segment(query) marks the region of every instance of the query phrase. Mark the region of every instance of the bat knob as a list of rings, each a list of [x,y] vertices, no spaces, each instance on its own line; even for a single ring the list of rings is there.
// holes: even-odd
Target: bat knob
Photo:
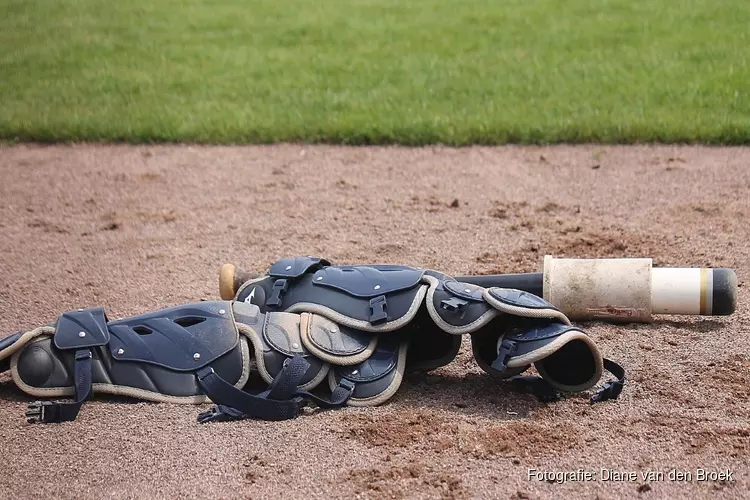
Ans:
[[[222,300],[232,300],[234,297],[238,288],[235,282],[236,272],[236,268],[232,263],[227,263],[222,265],[219,271],[219,292]]]
[[[735,312],[737,303],[738,283],[735,271],[731,269],[721,268],[716,268],[712,270],[712,283],[713,287],[712,292],[712,315],[730,315]]]
[[[240,287],[246,282],[257,277],[257,275],[237,269],[236,266],[230,263],[223,264],[219,271],[219,292],[222,300],[233,300]]]

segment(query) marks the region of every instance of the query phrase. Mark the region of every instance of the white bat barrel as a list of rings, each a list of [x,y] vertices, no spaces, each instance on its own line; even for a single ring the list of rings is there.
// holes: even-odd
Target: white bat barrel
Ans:
[[[653,268],[651,258],[603,259],[558,259],[548,255],[544,260],[543,295],[545,299],[560,309],[572,319],[593,319],[650,322],[653,314],[698,315],[724,315],[733,313],[736,305],[737,279],[733,270],[726,269],[688,268]]]

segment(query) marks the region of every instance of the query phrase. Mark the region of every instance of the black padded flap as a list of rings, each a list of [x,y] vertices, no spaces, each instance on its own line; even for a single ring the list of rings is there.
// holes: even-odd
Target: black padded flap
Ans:
[[[443,284],[444,288],[456,296],[469,300],[480,302],[484,302],[483,293],[485,289],[482,287],[476,285],[464,283],[456,281],[445,281]]]
[[[266,320],[263,329],[263,338],[270,347],[279,352],[291,357],[297,354],[306,354],[307,352],[304,348],[300,336],[300,317],[298,314],[279,312],[275,312],[266,314]]]
[[[315,257],[303,256],[292,258],[279,260],[271,266],[268,274],[273,277],[292,278],[296,278],[304,274],[314,267],[329,266],[330,264],[327,260]]]
[[[372,341],[373,334],[353,329],[345,326],[341,326],[333,322],[322,316],[314,315],[311,320],[309,335],[311,342],[321,350],[333,356],[352,356],[360,353],[364,351],[368,348]]]
[[[394,370],[397,364],[400,347],[400,343],[391,338],[384,336],[379,339],[379,343],[376,348],[371,357],[357,365],[338,369],[337,374],[353,382],[358,383],[371,382],[383,378]]]
[[[424,270],[405,266],[372,265],[370,266],[344,266],[328,267],[318,270],[313,277],[313,284],[335,288],[357,297],[370,298],[415,287],[421,280]]]
[[[489,292],[491,296],[503,303],[513,306],[521,307],[531,309],[558,309],[542,298],[530,293],[521,290],[500,288],[491,288]]]
[[[110,346],[112,357],[116,360],[136,361],[154,364],[178,371],[195,370],[209,364],[233,349],[239,340],[239,335],[232,317],[231,301],[208,301],[169,308],[112,322],[108,324],[112,335]]]
[[[107,320],[103,307],[92,308],[66,312],[61,315],[57,322],[54,338],[55,346],[59,349],[78,349],[106,345],[110,340],[110,335],[107,326]]]

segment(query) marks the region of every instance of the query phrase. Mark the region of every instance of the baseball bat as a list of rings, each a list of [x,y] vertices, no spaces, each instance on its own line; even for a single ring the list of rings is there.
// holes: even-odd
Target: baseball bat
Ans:
[[[651,322],[654,314],[716,316],[726,316],[735,312],[737,300],[737,278],[734,270],[723,268],[665,268],[653,267],[651,258],[591,259],[557,258],[547,255],[544,259],[543,272],[529,273],[457,276],[456,280],[481,286],[519,289],[543,298],[558,308],[571,319],[640,322]],[[258,276],[237,269],[233,264],[225,264],[220,269],[219,286],[222,299],[231,300],[241,285]]]

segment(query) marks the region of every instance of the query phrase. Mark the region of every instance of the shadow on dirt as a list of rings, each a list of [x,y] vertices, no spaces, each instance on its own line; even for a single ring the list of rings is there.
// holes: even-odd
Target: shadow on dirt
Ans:
[[[653,322],[655,323],[644,325],[646,329],[664,327],[664,326],[697,332],[716,332],[731,327],[728,323],[720,320],[706,319],[699,321],[690,321],[670,320],[664,319]]]
[[[494,420],[511,420],[529,417],[531,413],[547,405],[532,394],[525,392],[512,381],[495,379],[483,374],[468,374],[460,377],[446,374],[414,373],[405,376],[400,389],[389,403],[410,408],[420,408],[427,407],[464,415],[471,415],[490,418]],[[0,382],[0,400],[20,403],[31,402],[39,399],[24,392],[16,386],[9,377],[4,377]],[[93,397],[97,402],[119,404],[161,404],[132,398],[99,393]],[[260,392],[267,387],[263,383],[251,383],[244,389],[253,394]],[[327,389],[319,387],[313,392],[324,398],[327,396]],[[560,399],[582,398],[587,399],[585,395],[566,395]],[[70,400],[69,396],[58,398],[44,398],[50,400]],[[186,409],[192,406],[186,405]]]
[[[30,403],[39,399],[53,401],[57,400],[64,401],[70,401],[72,397],[66,396],[41,398],[27,394],[15,385],[9,377],[6,379],[0,379],[0,400],[21,403]],[[100,402],[118,404],[159,404],[159,403],[136,399],[129,397],[97,393],[91,399]]]
[[[578,322],[582,328],[589,328],[593,326],[613,326],[638,330],[654,330],[666,327],[673,328],[695,332],[716,332],[730,328],[729,322],[716,319],[701,319],[697,321],[689,319],[682,320],[676,319],[662,319],[656,318],[652,323],[626,322],[613,323],[596,321],[582,322]]]
[[[468,374],[461,377],[449,375],[436,375],[416,373],[406,376],[393,402],[408,407],[428,407],[461,414],[486,417],[498,420],[523,418],[527,417],[534,411],[546,405],[531,394],[524,393],[511,381],[498,380],[482,374]]]

